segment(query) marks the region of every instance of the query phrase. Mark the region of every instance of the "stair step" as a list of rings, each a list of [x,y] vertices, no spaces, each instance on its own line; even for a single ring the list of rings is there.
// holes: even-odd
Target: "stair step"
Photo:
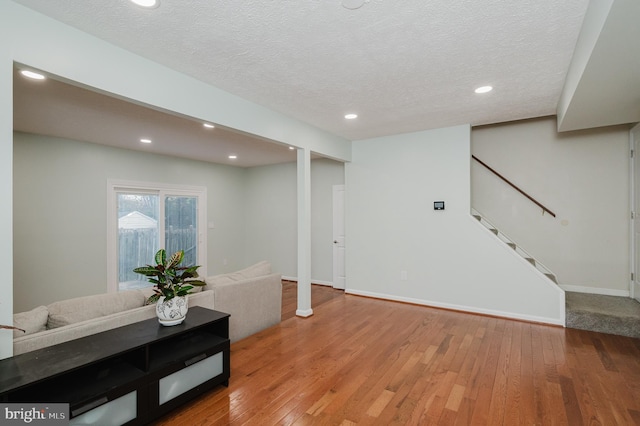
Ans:
[[[627,297],[609,296],[569,292],[565,292],[566,300],[566,327],[632,337],[636,339],[640,338],[640,304],[633,299]]]
[[[502,241],[515,251],[519,255],[526,260],[540,272],[544,274],[547,278],[556,284],[558,284],[556,276],[547,269],[544,265],[540,264],[533,258],[515,243],[511,241],[508,237],[501,233],[495,228],[479,214],[473,209],[472,216],[475,218]]]

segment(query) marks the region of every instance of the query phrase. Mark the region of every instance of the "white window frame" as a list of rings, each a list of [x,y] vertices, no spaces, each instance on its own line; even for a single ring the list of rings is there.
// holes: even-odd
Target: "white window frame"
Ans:
[[[198,270],[199,276],[207,277],[207,234],[206,230],[207,216],[207,191],[206,187],[135,181],[107,179],[107,291],[111,293],[118,292],[119,287],[118,270],[118,229],[117,196],[118,192],[134,192],[156,194],[160,197],[160,205],[163,209],[165,196],[190,196],[198,198],[198,212],[197,216],[198,236],[198,262],[201,266]],[[164,221],[160,220],[158,224],[159,235],[164,235]]]

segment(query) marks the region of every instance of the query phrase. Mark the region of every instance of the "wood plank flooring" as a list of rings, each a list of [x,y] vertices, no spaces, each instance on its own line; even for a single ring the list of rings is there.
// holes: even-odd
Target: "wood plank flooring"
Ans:
[[[347,295],[327,287],[312,286],[313,316],[307,319],[295,317],[296,299],[295,283],[284,281],[283,286],[283,321],[278,325],[231,345],[231,376],[229,388],[219,387],[164,417],[155,425],[511,425],[640,425],[640,339],[617,336],[482,316]]]

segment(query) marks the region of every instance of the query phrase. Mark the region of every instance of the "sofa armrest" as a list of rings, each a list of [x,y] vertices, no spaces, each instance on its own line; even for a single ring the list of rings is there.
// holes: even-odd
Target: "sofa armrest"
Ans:
[[[231,283],[205,287],[213,290],[215,294],[215,310],[230,314],[229,331],[231,342],[235,342],[264,329],[280,323],[281,319],[282,291],[282,285],[281,274],[271,274],[263,276],[251,278]]]

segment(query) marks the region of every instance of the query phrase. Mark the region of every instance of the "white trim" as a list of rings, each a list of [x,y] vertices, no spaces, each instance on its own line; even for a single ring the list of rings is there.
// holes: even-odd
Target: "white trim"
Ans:
[[[636,143],[634,134],[636,133],[640,134],[640,124],[638,124],[629,131],[629,148],[630,154],[633,152],[633,157],[630,155],[630,204],[630,210],[636,214],[640,214],[640,212],[636,212],[636,199],[635,176],[636,172],[635,167],[635,156],[640,154],[640,153],[636,152],[636,145],[640,145]],[[640,271],[636,271],[636,257],[635,248],[636,244],[635,237],[635,218],[630,216],[630,231],[631,235],[629,244],[630,254],[630,277],[636,277],[636,274]],[[636,285],[635,284],[636,278],[630,279],[629,292],[629,297],[636,298],[635,289]]]
[[[531,264],[524,256],[534,258],[516,244],[517,250],[512,248],[504,241],[491,231],[486,225],[488,223],[492,228],[493,226],[487,221],[483,222],[479,221],[470,214],[472,221],[478,225],[486,234],[490,236],[492,240],[498,243],[507,252],[511,253],[521,263],[525,265],[540,276],[544,281],[548,287],[555,289],[557,291],[562,291],[561,286],[544,274],[549,273],[555,276],[558,281],[558,276],[536,260],[536,265],[539,265],[543,268],[539,268],[536,266]],[[474,208],[471,210],[481,215]],[[509,238],[506,235],[502,234],[505,238]],[[508,242],[513,242],[510,238]]]
[[[561,288],[566,291],[573,292],[583,293],[604,295],[626,297],[630,297],[630,290],[620,290],[604,288],[599,288],[582,286],[568,285],[560,285]]]
[[[333,283],[330,281],[320,280],[316,280],[312,278],[311,280],[311,284],[321,285],[325,286],[329,286],[333,287]],[[298,278],[297,277],[289,276],[284,276],[284,275],[281,277],[283,281],[284,280],[289,281],[298,282]]]
[[[137,181],[114,179],[108,179],[107,184],[111,187],[126,189],[146,190],[153,191],[157,190],[160,188],[173,192],[177,195],[181,195],[182,193],[201,192],[206,193],[206,187],[175,184],[160,182],[151,182]]]
[[[321,280],[316,280],[312,279],[311,282],[313,284],[317,285],[328,286],[333,287],[333,282],[329,281]]]
[[[201,265],[198,272],[202,276],[207,276],[207,188],[202,186],[179,185],[175,184],[154,182],[147,182],[113,179],[107,179],[107,222],[106,226],[107,240],[107,292],[118,292],[117,262],[117,235],[114,231],[117,227],[117,199],[116,194],[119,190],[147,192],[162,195],[185,195],[198,197],[198,264]],[[159,227],[160,236],[164,234],[164,223],[160,220]],[[164,209],[164,200],[161,196],[160,208]]]
[[[309,317],[313,315],[313,311],[312,309],[309,309],[305,310],[296,310],[296,316],[303,317]]]
[[[565,326],[565,318],[554,318],[540,317],[493,310],[475,308],[461,305],[437,302],[412,298],[401,297],[385,294],[356,290],[346,289],[344,293],[386,300],[402,302],[438,308],[448,309],[467,313],[488,315],[492,316],[538,323]],[[564,292],[559,294],[563,307],[565,302],[564,297]]]
[[[300,316],[309,316],[308,312],[312,311],[311,302],[311,154],[310,150],[302,148],[298,148],[297,153],[296,171],[297,201],[297,270],[298,280],[297,303],[298,312],[301,312]]]

